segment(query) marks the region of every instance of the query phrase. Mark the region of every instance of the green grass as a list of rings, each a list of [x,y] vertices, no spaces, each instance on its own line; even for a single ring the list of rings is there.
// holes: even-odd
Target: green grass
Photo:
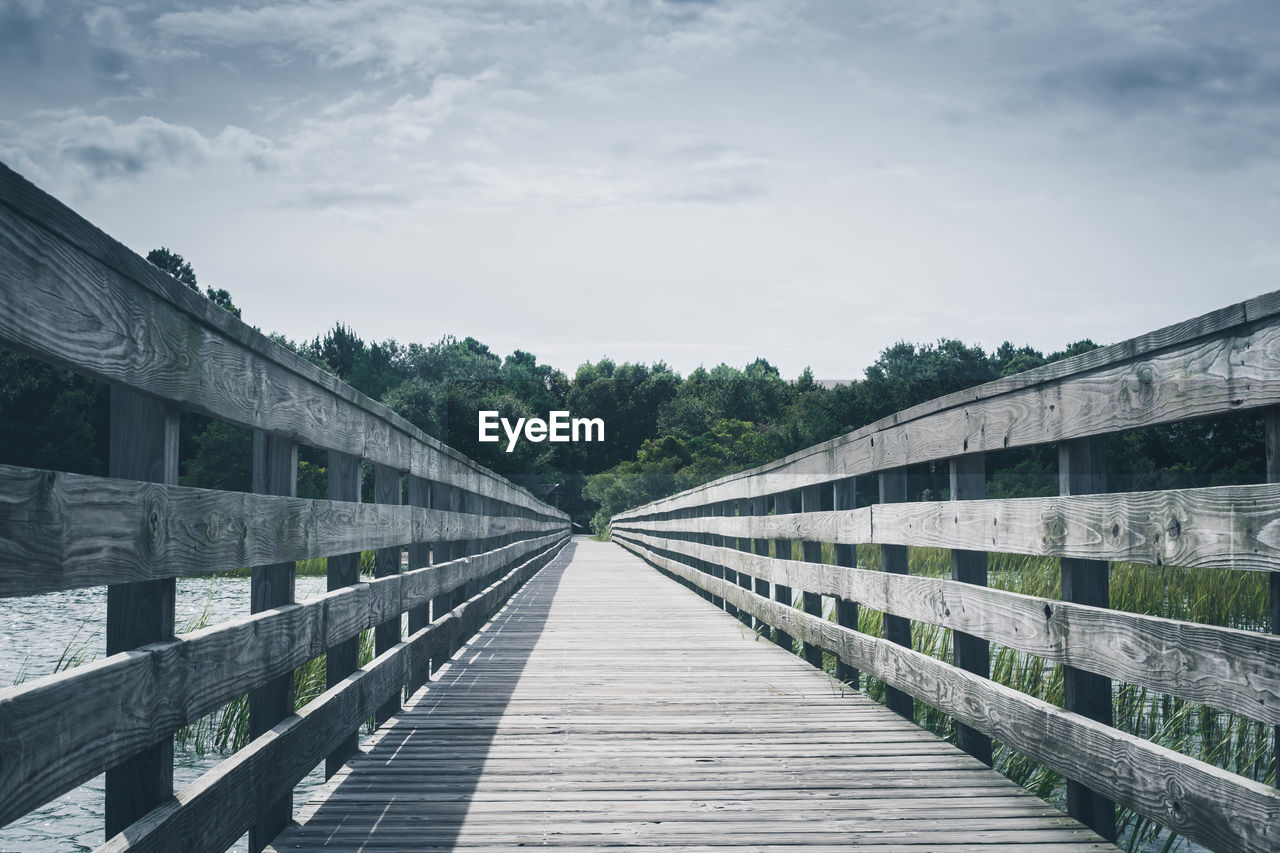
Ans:
[[[1187,755],[1258,781],[1275,785],[1275,757],[1270,726],[1244,717],[1132,685],[1116,683],[1113,698],[1115,727]],[[1270,630],[1268,578],[1260,573],[1113,563],[1110,574],[1110,605],[1117,610],[1255,631]],[[1063,703],[1063,666],[992,643],[991,678],[1000,683],[1059,706]],[[1060,598],[1060,571],[1057,559],[992,553],[989,557],[989,584],[995,588],[1046,598]],[[1045,799],[1062,805],[1065,800],[1064,780],[1056,773],[997,741],[993,760],[997,770]],[[1117,822],[1122,844],[1130,851],[1172,846],[1178,840],[1171,832],[1128,809],[1119,808]],[[951,631],[916,621],[912,625],[913,649],[943,660],[951,659]],[[911,574],[942,578],[950,575],[950,552],[944,549],[911,548],[908,555]],[[954,743],[955,720],[920,702],[916,702],[916,722]],[[883,637],[883,614],[863,607],[859,611],[859,631]],[[859,547],[859,566],[880,568],[880,549],[876,546]],[[864,691],[876,701],[884,702],[884,683],[864,676]],[[833,546],[825,545],[824,562],[834,562]],[[835,673],[835,657],[825,656],[827,671]]]

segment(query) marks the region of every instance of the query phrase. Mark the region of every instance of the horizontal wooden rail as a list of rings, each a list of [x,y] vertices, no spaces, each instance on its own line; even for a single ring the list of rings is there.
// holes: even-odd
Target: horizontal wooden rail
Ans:
[[[210,490],[54,472],[0,465],[0,561],[6,568],[0,576],[0,597],[161,578],[188,576],[422,542],[458,541],[565,529],[566,522],[554,519],[480,515],[410,506],[307,499]]]
[[[0,163],[0,343],[81,373],[218,419],[288,437],[317,448],[342,452],[525,509],[541,517],[567,519],[566,515],[412,426],[409,422],[266,337],[136,255]]]
[[[853,601],[885,613],[957,630],[1041,657],[1273,724],[1280,724],[1280,636],[1123,612],[1005,591],[941,578],[920,577],[818,563],[779,559],[725,548],[651,536],[618,527],[613,535],[644,546],[652,552],[667,552],[726,567],[786,587]]]
[[[781,538],[845,544],[891,544],[930,547],[1231,570],[1280,571],[1280,485],[1271,484],[1057,497],[879,504],[858,509],[759,516],[714,516],[649,520],[619,518],[613,523],[620,529],[762,538]]]
[[[1035,445],[1280,404],[1280,293],[1273,293],[1111,348],[1104,357],[1088,353],[926,404],[784,458],[618,514],[617,519],[644,518],[701,505],[769,495],[844,478],[983,451]]]
[[[897,644],[856,631],[777,602],[664,556],[621,536],[621,544],[659,568],[694,585],[798,639],[827,649],[851,666],[950,715],[961,722],[1094,789],[1127,804],[1137,812],[1215,850],[1269,853],[1280,847],[1280,791],[1188,757]]]
[[[248,830],[260,806],[284,796],[334,748],[404,684],[424,656],[430,657],[475,632],[524,582],[554,558],[567,540],[563,539],[553,547],[519,565],[489,587],[374,659],[369,665],[351,675],[194,782],[189,787],[99,848],[100,853],[193,851],[226,849]]]
[[[0,690],[0,790],[0,825],[100,774],[109,767],[242,695],[324,653],[328,648],[446,593],[559,547],[566,537],[559,531],[476,555],[348,586],[306,602],[268,610],[166,642],[155,643],[79,667]]]

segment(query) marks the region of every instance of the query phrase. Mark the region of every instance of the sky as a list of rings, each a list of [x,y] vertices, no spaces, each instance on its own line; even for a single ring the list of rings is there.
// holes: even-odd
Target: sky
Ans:
[[[570,373],[585,360],[665,361],[680,371],[765,357],[792,378],[809,365],[819,379],[854,379],[890,344],[951,337],[993,348],[1006,339],[1049,351],[1081,338],[1110,343],[1278,288],[1280,267],[1280,3],[1183,0],[813,0],[498,0],[264,2],[0,0],[0,159],[142,255],[163,244],[191,260],[203,284],[228,289],[252,325],[307,340],[341,320],[367,339],[427,342],[470,334],[504,354],[519,347]]]

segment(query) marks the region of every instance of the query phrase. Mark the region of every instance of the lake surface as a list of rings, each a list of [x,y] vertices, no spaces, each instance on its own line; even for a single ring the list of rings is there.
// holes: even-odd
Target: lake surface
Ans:
[[[15,599],[0,599],[0,688],[47,675],[68,664],[86,663],[105,656],[106,588],[93,588]],[[0,830],[0,851],[90,851],[103,842],[103,777],[99,777]],[[179,632],[197,627],[202,620],[211,626],[249,613],[249,578],[178,579],[175,623]],[[226,757],[218,754],[197,755],[193,747],[175,750],[175,790],[180,790]],[[295,594],[300,601],[325,593],[326,582],[324,577],[297,577]],[[320,765],[295,790],[295,805],[303,803],[323,780],[323,769]],[[246,850],[245,839],[231,849]]]

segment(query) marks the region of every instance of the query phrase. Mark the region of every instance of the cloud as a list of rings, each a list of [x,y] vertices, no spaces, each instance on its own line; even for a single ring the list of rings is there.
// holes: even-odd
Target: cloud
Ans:
[[[36,112],[19,121],[0,123],[0,158],[41,182],[73,187],[82,194],[98,181],[135,178],[167,169],[191,169],[208,165],[228,166],[260,173],[282,166],[279,149],[269,140],[241,127],[227,126],[215,136],[207,136],[188,126],[170,123],[147,115],[128,122],[118,122],[104,115],[91,115],[78,110]]]

